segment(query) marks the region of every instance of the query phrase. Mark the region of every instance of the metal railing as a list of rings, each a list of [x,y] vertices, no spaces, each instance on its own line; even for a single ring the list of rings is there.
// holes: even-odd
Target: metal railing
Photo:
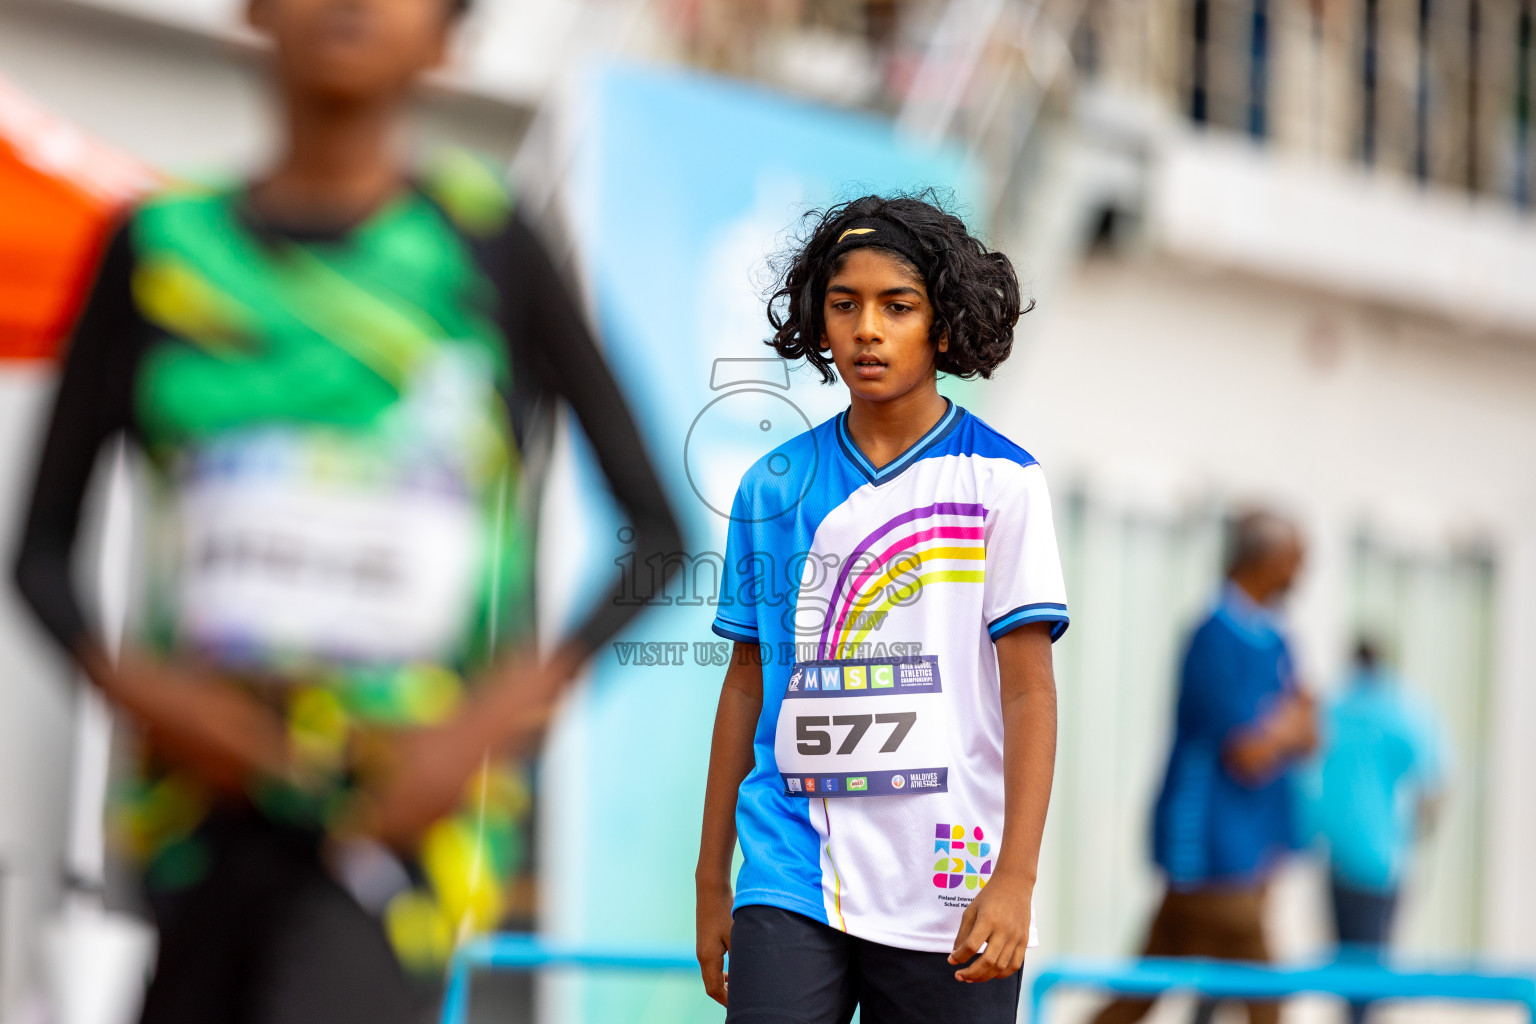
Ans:
[[[1403,971],[1377,965],[1342,962],[1308,967],[1278,967],[1269,965],[1184,959],[1149,959],[1126,961],[1065,960],[1050,963],[1037,974],[1029,988],[1027,1020],[1032,1024],[1047,1024],[1047,998],[1060,988],[1085,988],[1122,995],[1153,997],[1172,992],[1188,992],[1216,999],[1279,999],[1302,994],[1327,994],[1351,1000],[1420,999],[1513,1003],[1524,1008],[1536,1024],[1536,975],[1478,971]],[[441,1018],[442,1024],[467,1024],[472,974],[478,970],[532,971],[553,968],[661,973],[694,973],[698,968],[692,948],[679,946],[645,948],[591,945],[543,938],[527,934],[501,934],[469,942],[458,951],[451,965]]]
[[[597,970],[656,972],[698,972],[698,964],[692,947],[660,947],[644,948],[588,945],[544,938],[528,934],[497,934],[467,943],[457,951],[450,968],[441,1017],[442,1024],[467,1024],[471,977],[476,970],[506,970],[529,971],[563,967]]]
[[[1030,988],[1028,1020],[1033,1024],[1046,1024],[1046,998],[1059,987],[1088,988],[1123,995],[1151,997],[1179,990],[1218,999],[1276,999],[1302,994],[1328,994],[1352,1000],[1403,999],[1433,999],[1514,1003],[1525,1008],[1536,1023],[1536,976],[1477,972],[1401,971],[1381,966],[1343,962],[1303,968],[1184,959],[1147,959],[1136,961],[1058,961],[1038,973]]]

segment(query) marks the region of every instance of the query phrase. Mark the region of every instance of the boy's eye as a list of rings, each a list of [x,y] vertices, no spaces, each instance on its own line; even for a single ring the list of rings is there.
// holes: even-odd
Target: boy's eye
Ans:
[[[832,308],[839,311],[848,311],[854,309],[854,303],[850,300],[837,300],[832,303]]]
[[[905,303],[893,303],[888,307],[892,313],[904,313],[909,312],[914,308],[910,305]]]

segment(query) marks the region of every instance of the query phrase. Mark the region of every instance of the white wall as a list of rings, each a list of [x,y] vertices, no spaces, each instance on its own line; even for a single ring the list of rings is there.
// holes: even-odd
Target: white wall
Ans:
[[[1152,182],[1151,213],[1160,245],[1166,250],[1251,269],[1266,276],[1495,328],[1529,334],[1536,330],[1536,290],[1529,285],[1536,272],[1536,229],[1502,197],[1469,197],[1464,191],[1430,186],[1362,167],[1314,161],[1236,136],[1198,136],[1187,129],[1164,147]]]
[[[72,678],[61,658],[33,623],[9,582],[23,494],[29,491],[39,419],[52,392],[51,377],[43,371],[10,368],[0,371],[0,497],[0,564],[4,569],[4,586],[0,586],[0,869],[5,873],[0,883],[0,1018],[14,1010],[19,995],[34,983],[39,966],[35,958],[38,923],[58,894],[69,781],[67,770],[71,740]]]
[[[38,101],[90,133],[169,172],[194,175],[255,170],[269,157],[272,143],[271,114],[258,50],[201,32],[153,23],[72,3],[0,0],[0,73]],[[422,99],[407,145],[417,150],[447,143],[473,147],[496,159],[509,160],[532,114],[525,104],[442,86]]]
[[[596,46],[643,47],[656,36],[648,0],[473,0],[455,41],[455,57],[447,76],[454,86],[517,105],[534,104],[550,85],[569,69],[575,55]],[[248,0],[52,0],[76,7],[125,14],[134,20],[176,28],[213,38],[250,40],[244,21]]]

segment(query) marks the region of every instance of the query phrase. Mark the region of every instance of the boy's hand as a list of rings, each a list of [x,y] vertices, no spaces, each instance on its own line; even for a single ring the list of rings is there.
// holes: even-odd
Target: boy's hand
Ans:
[[[970,983],[1008,977],[1017,972],[1024,963],[1032,911],[1031,900],[1033,885],[1008,875],[995,874],[963,914],[954,949],[949,958],[950,964],[959,965],[975,960],[954,975],[958,981]]]
[[[732,863],[736,842],[735,812],[739,788],[754,766],[754,735],[762,709],[762,670],[757,645],[737,642],[722,688],[712,737],[696,883],[696,952],[707,994],[722,1005],[727,1005],[728,979],[724,963],[731,944],[732,918]]]
[[[452,811],[487,758],[501,756],[511,746],[526,745],[538,739],[555,713],[576,661],[559,656],[543,664],[526,656],[514,658],[490,680],[478,696],[446,722],[432,727],[360,735],[353,754],[365,785],[346,831],[359,831],[402,852],[411,850],[432,823]]]
[[[455,721],[441,726],[359,736],[356,742],[358,766],[367,780],[343,832],[359,832],[401,852],[411,852],[427,829],[454,808],[489,749],[475,743]]]
[[[1285,729],[1293,752],[1298,756],[1308,756],[1316,750],[1319,738],[1318,725],[1318,712],[1316,699],[1310,692],[1300,691],[1287,703]]]
[[[127,650],[115,664],[94,646],[77,652],[84,669],[108,697],[144,730],[156,751],[191,772],[220,793],[243,798],[251,783],[263,776],[286,777],[290,767],[286,726],[274,711],[235,686],[213,669],[187,662],[162,661]]]
[[[731,910],[732,896],[729,886],[705,885],[701,883],[698,888],[696,907],[696,951],[706,992],[723,1006],[727,1005],[727,990],[728,976],[725,970],[725,956],[730,947],[732,920]]]
[[[1227,769],[1241,783],[1251,786],[1262,785],[1272,780],[1289,762],[1308,755],[1316,749],[1319,740],[1316,698],[1303,690],[1287,695],[1267,714],[1252,725],[1240,728],[1222,752]]]

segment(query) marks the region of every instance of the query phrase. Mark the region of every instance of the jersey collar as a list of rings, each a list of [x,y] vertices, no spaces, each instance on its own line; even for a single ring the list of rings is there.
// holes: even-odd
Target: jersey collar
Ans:
[[[1274,609],[1257,603],[1237,585],[1229,580],[1224,584],[1217,606],[1218,613],[1222,614],[1241,636],[1254,643],[1264,643],[1282,635],[1280,618]]]
[[[248,231],[269,242],[281,241],[298,244],[346,244],[393,217],[417,201],[431,201],[414,181],[408,180],[392,194],[381,201],[376,207],[351,221],[332,224],[305,224],[298,222],[280,222],[271,219],[255,208],[251,198],[252,182],[242,182],[230,190],[230,200],[236,218]]]
[[[837,416],[836,431],[840,449],[851,464],[872,483],[878,486],[892,479],[918,460],[929,450],[939,443],[954,429],[963,414],[962,408],[946,397],[947,409],[936,424],[901,454],[877,470],[855,443],[847,426],[848,409]]]

